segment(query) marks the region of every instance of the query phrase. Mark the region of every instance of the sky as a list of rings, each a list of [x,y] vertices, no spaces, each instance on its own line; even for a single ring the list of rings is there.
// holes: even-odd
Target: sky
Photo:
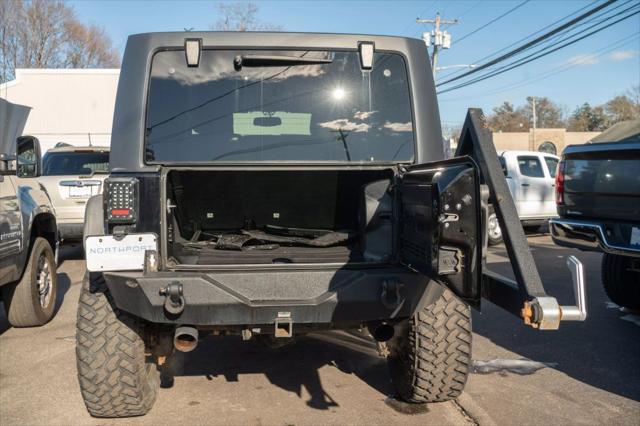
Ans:
[[[482,63],[482,58],[503,48],[582,8],[588,9],[601,1],[581,1],[531,0],[505,17],[489,25],[484,25],[524,1],[494,0],[357,1],[290,1],[253,1],[259,8],[258,17],[260,21],[282,27],[286,31],[352,33],[390,35],[421,38],[422,32],[433,29],[428,25],[415,23],[416,18],[432,19],[438,11],[445,20],[458,19],[458,24],[445,27],[452,37],[453,46],[439,54],[439,66],[446,66]],[[440,115],[445,128],[461,125],[468,107],[481,107],[487,112],[505,101],[518,105],[525,103],[527,96],[548,97],[569,113],[585,102],[598,105],[640,84],[640,15],[636,15],[595,35],[521,67],[479,83],[439,95]],[[217,1],[89,0],[69,1],[82,22],[103,25],[117,49],[123,53],[128,35],[142,32],[196,30],[210,30],[219,18]],[[443,81],[448,74],[461,69],[439,70],[436,81]],[[460,41],[456,41],[476,29],[481,29]]]

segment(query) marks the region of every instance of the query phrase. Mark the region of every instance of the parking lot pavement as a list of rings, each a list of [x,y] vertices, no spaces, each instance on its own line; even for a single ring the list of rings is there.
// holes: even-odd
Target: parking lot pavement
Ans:
[[[377,357],[374,344],[357,333],[330,333],[305,337],[284,351],[269,351],[252,342],[242,342],[239,338],[207,339],[193,353],[185,354],[180,373],[171,387],[162,390],[153,410],[145,417],[118,421],[89,418],[82,403],[76,378],[74,344],[76,306],[83,266],[79,249],[65,249],[64,262],[59,269],[59,310],[53,321],[42,328],[14,329],[9,327],[3,313],[0,317],[0,424],[7,424],[231,424],[493,424],[592,424],[596,423],[637,424],[640,412],[640,316],[621,311],[608,302],[601,288],[599,273],[600,254],[583,253],[554,246],[547,236],[531,236],[530,243],[548,291],[565,304],[572,303],[570,275],[564,266],[568,254],[575,254],[584,262],[587,279],[589,316],[585,323],[564,323],[559,331],[542,332],[525,328],[521,322],[488,303],[484,303],[482,313],[474,313],[474,358],[477,372],[471,375],[465,392],[458,402],[409,407],[387,400],[392,390],[383,360]],[[492,267],[504,273],[510,269],[503,246],[496,246],[489,257]]]

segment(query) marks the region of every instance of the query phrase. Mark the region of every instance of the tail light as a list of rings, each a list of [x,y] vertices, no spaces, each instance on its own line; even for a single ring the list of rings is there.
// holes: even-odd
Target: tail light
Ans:
[[[564,177],[565,169],[565,161],[563,160],[558,163],[558,167],[556,173],[555,185],[556,193],[556,205],[564,205],[564,185],[565,175]]]
[[[138,208],[138,180],[135,178],[108,178],[105,181],[104,196],[106,217],[109,223],[135,223],[137,218]]]

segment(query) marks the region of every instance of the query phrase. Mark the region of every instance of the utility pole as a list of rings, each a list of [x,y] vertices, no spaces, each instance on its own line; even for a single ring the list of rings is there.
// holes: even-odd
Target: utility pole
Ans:
[[[532,105],[532,137],[529,145],[529,149],[530,151],[534,151],[535,147],[535,141],[537,122],[536,101],[536,97],[531,97]]]
[[[434,30],[423,33],[423,39],[428,48],[433,45],[432,59],[431,57],[432,69],[435,79],[438,57],[439,48],[448,49],[451,47],[451,35],[446,31],[440,31],[440,25],[446,24],[453,25],[458,23],[458,19],[450,20],[442,20],[438,11],[435,19],[423,19],[417,18],[416,22],[420,24],[434,24]]]

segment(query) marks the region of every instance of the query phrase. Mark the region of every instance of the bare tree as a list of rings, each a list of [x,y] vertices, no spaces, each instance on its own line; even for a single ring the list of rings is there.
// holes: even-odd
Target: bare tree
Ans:
[[[637,119],[640,117],[640,104],[632,98],[626,95],[619,95],[608,101],[604,106],[604,108],[609,118],[609,121],[613,124],[621,121]],[[630,95],[634,95],[631,91]]]
[[[73,18],[66,23],[66,31],[69,37],[67,44],[67,49],[65,61],[65,66],[72,68],[80,68],[113,67],[119,65],[119,55],[112,47],[103,27],[93,25],[85,26]]]
[[[0,64],[2,71],[0,78],[2,82],[15,78],[15,68],[106,67],[119,67],[119,56],[103,28],[95,25],[87,26],[79,22],[73,9],[60,0],[1,0],[0,5],[0,20],[3,24],[0,30]]]
[[[220,17],[213,27],[213,29],[221,31],[283,31],[280,26],[262,22],[258,18],[259,7],[253,3],[219,3],[218,8]]]
[[[563,112],[561,108],[547,97],[536,98],[536,126],[539,128],[563,128],[566,124],[563,116]],[[527,96],[527,103],[521,109],[522,113],[526,116],[529,122],[533,124],[532,98]]]
[[[504,102],[501,106],[493,108],[493,113],[488,116],[487,122],[490,129],[495,132],[517,132],[528,131],[530,127],[530,120],[524,112],[522,107],[516,108],[509,102]]]

